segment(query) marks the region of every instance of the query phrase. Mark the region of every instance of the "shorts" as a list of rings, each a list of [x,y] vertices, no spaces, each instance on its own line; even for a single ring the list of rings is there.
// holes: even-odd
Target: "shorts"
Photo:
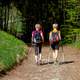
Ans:
[[[34,47],[35,51],[35,55],[41,54],[42,48],[42,43],[35,43]]]
[[[55,49],[59,50],[59,42],[54,42],[56,43],[51,44],[51,47],[54,51]]]

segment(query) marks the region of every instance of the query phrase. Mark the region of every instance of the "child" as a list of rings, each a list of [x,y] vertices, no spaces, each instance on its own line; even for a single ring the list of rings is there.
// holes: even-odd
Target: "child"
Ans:
[[[32,32],[32,43],[34,44],[35,52],[35,60],[37,64],[40,64],[41,62],[41,54],[42,46],[42,42],[44,42],[44,38],[43,33],[41,29],[41,25],[40,24],[36,24],[35,27],[35,31]]]
[[[57,61],[58,54],[59,46],[59,42],[61,39],[60,31],[58,29],[58,24],[53,24],[53,30],[50,32],[49,37],[50,45],[53,51],[53,58],[56,63]]]

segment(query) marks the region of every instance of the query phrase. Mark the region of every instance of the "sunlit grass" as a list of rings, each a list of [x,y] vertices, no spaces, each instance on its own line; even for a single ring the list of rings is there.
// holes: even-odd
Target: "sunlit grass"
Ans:
[[[19,57],[23,57],[25,55],[24,50],[25,52],[24,45],[25,47],[25,43],[10,35],[2,31],[0,31],[0,70],[3,70],[1,69],[5,70],[9,69],[16,63],[17,55],[19,55]]]
[[[80,48],[80,40],[76,41],[72,44],[73,47]]]

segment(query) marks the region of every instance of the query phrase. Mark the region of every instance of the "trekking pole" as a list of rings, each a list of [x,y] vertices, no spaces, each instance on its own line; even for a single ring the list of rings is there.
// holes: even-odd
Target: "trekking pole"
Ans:
[[[28,52],[29,54],[32,50],[32,43],[29,49],[28,48]]]
[[[63,44],[63,40],[61,40],[61,48],[62,58],[62,62],[64,62],[64,55]]]
[[[32,46],[33,48],[35,44],[32,42],[31,41],[31,45],[28,51],[29,54],[32,50]]]
[[[49,45],[49,53],[47,59],[48,64],[50,61],[50,57],[52,53],[51,52],[51,45]]]

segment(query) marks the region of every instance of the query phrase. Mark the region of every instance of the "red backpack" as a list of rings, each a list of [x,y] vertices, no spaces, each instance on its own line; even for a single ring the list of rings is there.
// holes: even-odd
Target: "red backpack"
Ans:
[[[51,33],[51,37],[50,42],[52,43],[59,42],[59,35],[58,30],[57,32],[53,32]]]

